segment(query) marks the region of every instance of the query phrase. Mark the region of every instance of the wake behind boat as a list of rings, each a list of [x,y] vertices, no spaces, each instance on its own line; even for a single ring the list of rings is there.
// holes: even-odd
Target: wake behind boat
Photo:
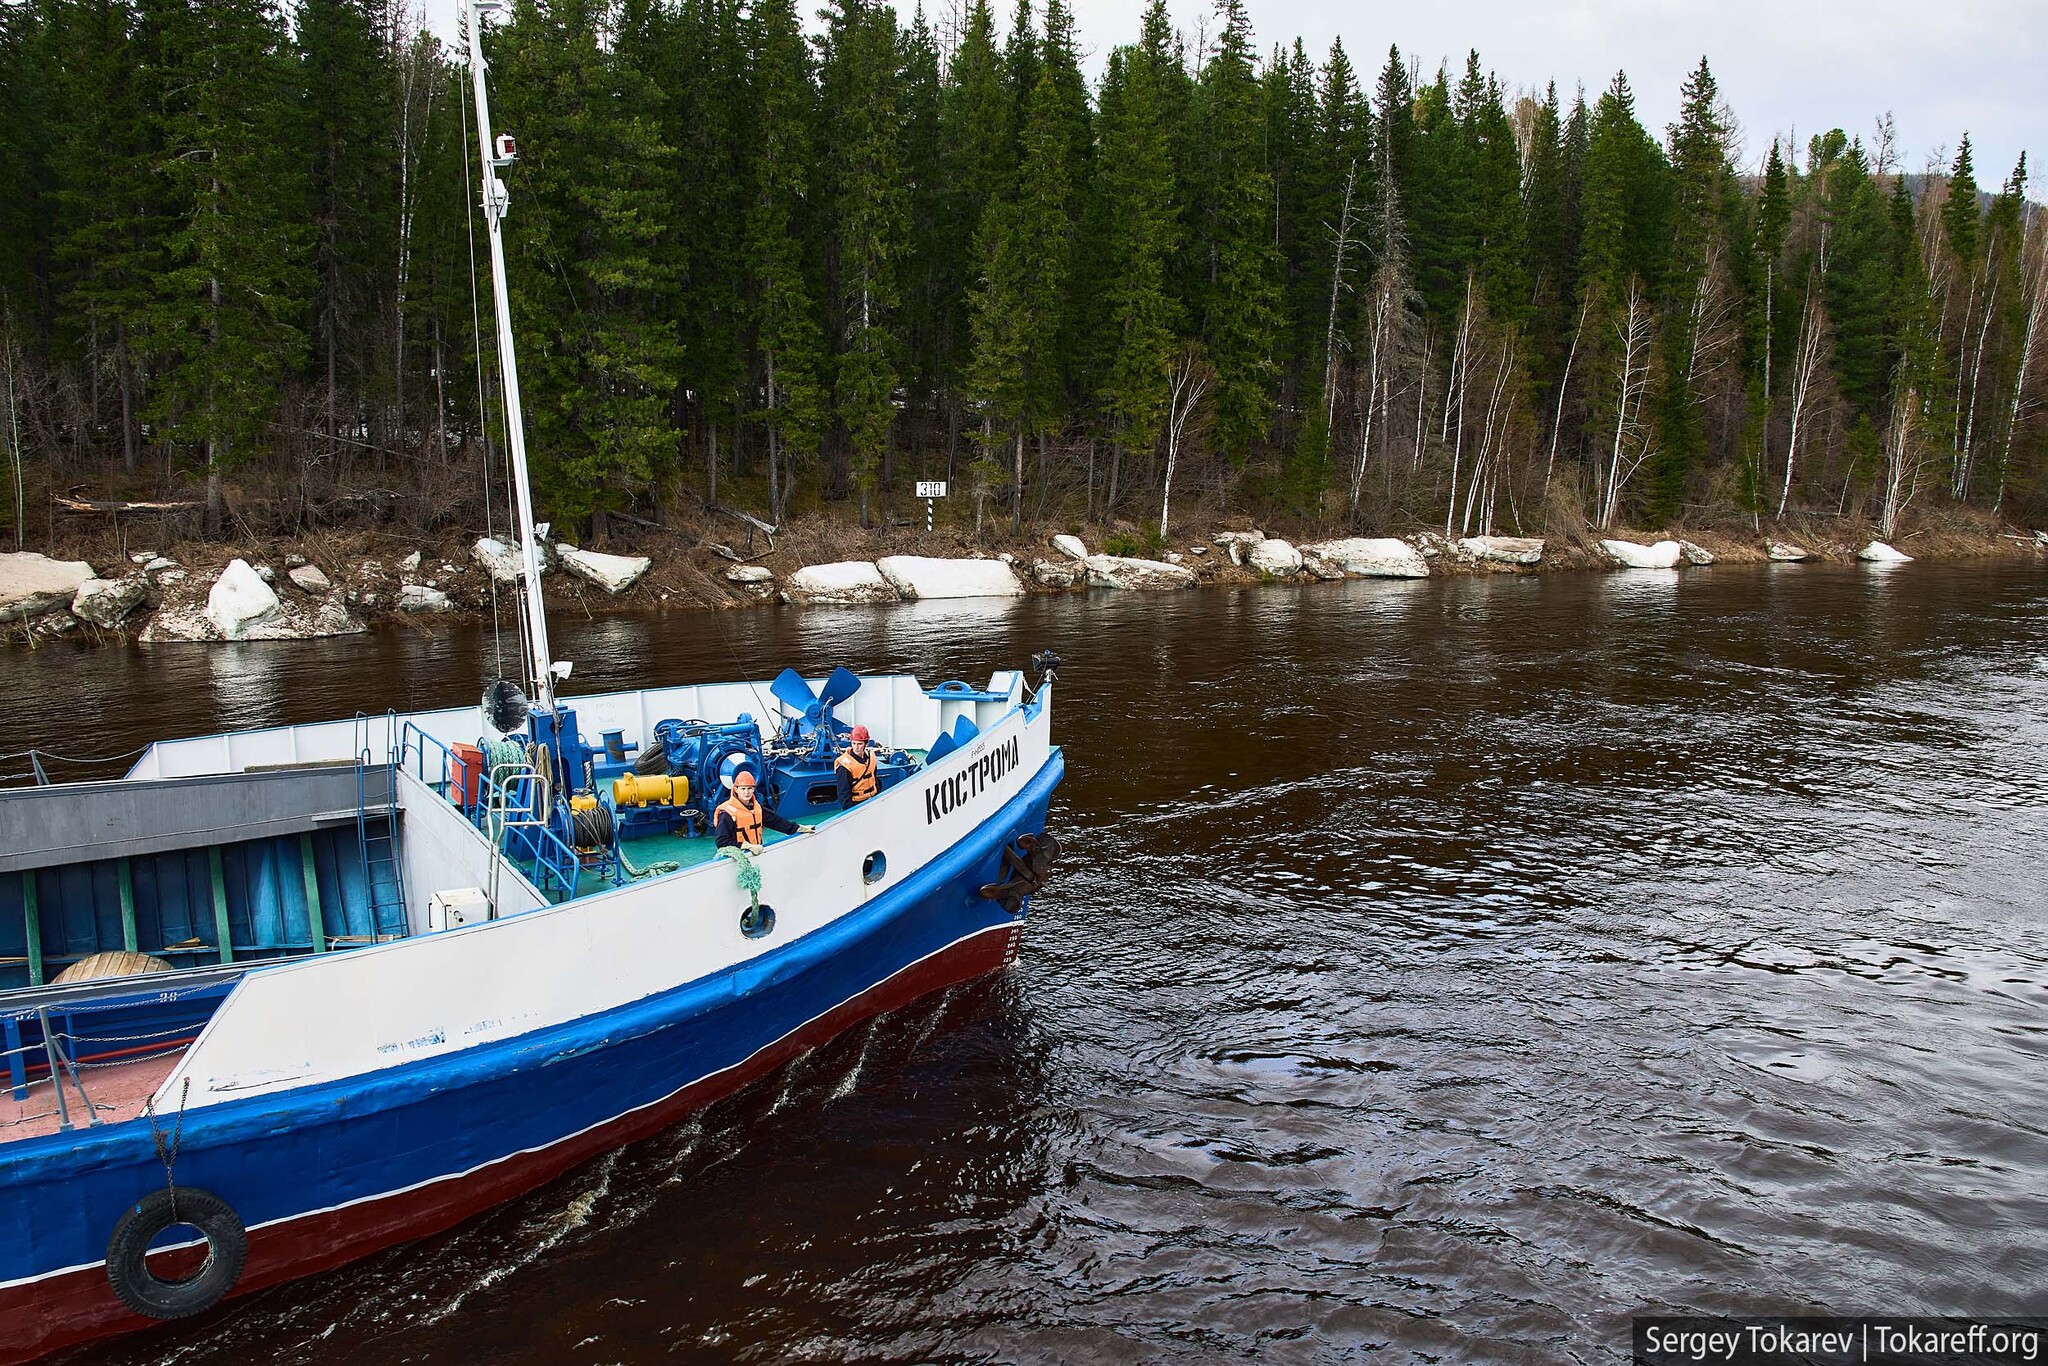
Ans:
[[[156,743],[123,780],[0,792],[0,1220],[0,1363],[21,1362],[71,1343],[202,1312],[225,1299],[431,1233],[551,1179],[592,1154],[655,1132],[859,1021],[1013,960],[1026,910],[1058,851],[1044,824],[1065,760],[1050,738],[1055,657],[974,685],[849,672],[562,698],[547,635],[501,236],[513,140],[491,136],[478,20],[503,0],[471,0],[469,42],[521,573],[522,688],[499,680],[479,705]]]

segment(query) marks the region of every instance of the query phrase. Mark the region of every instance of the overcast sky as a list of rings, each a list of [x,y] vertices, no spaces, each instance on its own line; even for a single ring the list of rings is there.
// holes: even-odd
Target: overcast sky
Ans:
[[[1659,137],[1676,112],[1678,84],[1704,54],[1741,126],[1743,164],[1756,165],[1774,136],[1795,131],[1801,146],[1810,134],[1838,126],[1868,141],[1877,117],[1893,112],[1905,169],[1920,171],[1931,155],[1947,160],[1965,129],[1973,136],[1978,180],[1989,189],[2003,181],[2024,147],[2038,164],[2048,152],[2048,4],[2041,0],[1539,0],[1440,0],[1400,5],[1331,4],[1324,0],[1246,0],[1262,51],[1300,36],[1318,64],[1340,35],[1355,64],[1370,81],[1394,42],[1430,70],[1447,58],[1458,71],[1468,47],[1512,89],[1535,88],[1554,78],[1565,96],[1580,82],[1595,96],[1618,69],[1628,72],[1642,122]],[[1143,0],[1071,0],[1090,75],[1098,75],[1109,47],[1135,39]],[[1169,0],[1172,14],[1192,44],[1198,30],[1214,30],[1213,11],[1199,0]],[[451,38],[462,0],[424,0],[436,30]],[[958,0],[926,0],[934,23]],[[2038,171],[2030,178],[2036,200],[2048,178]],[[1015,0],[992,0],[1005,22]],[[916,0],[896,0],[906,17]]]

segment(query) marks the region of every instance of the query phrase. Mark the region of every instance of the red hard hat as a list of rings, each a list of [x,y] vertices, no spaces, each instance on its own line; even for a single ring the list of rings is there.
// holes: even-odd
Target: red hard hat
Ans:
[[[871,738],[869,730],[865,725],[857,725],[852,728],[850,737],[852,741],[859,742],[869,741]]]

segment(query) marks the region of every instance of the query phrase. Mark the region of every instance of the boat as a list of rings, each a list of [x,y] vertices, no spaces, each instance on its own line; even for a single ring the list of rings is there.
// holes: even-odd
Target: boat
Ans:
[[[471,0],[469,37],[521,553],[524,685],[498,680],[475,705],[157,741],[119,779],[0,790],[0,1227],[0,1364],[202,1313],[227,1300],[448,1228],[733,1092],[859,1022],[1010,964],[1059,848],[1045,822],[1065,761],[1050,735],[1058,660],[1048,652],[979,684],[847,671],[562,696],[570,670],[548,648],[500,240],[510,140],[492,140],[478,30],[493,0]],[[799,832],[747,850],[719,849],[712,822],[743,772],[758,779],[763,804]],[[872,735],[875,795],[841,811],[834,769],[856,725]]]

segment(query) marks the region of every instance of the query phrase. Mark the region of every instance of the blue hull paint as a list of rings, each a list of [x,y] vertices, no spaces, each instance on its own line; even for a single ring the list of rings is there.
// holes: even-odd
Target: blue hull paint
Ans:
[[[893,890],[804,938],[750,962],[622,1008],[527,1036],[342,1082],[220,1104],[194,1111],[184,1124],[175,1179],[222,1195],[252,1230],[466,1175],[568,1139],[637,1110],[656,1105],[690,1084],[731,1069],[822,1015],[978,932],[1015,923],[999,906],[978,896],[979,885],[999,880],[1000,850],[1020,834],[1040,832],[1065,763],[1056,747],[1023,792],[941,856]],[[146,1119],[98,1130],[19,1140],[0,1159],[0,1224],[16,1234],[0,1244],[0,1287],[102,1262],[112,1226],[133,1201],[165,1180]],[[168,1113],[158,1121],[167,1140],[177,1119]],[[425,1230],[394,1229],[387,1243]]]

